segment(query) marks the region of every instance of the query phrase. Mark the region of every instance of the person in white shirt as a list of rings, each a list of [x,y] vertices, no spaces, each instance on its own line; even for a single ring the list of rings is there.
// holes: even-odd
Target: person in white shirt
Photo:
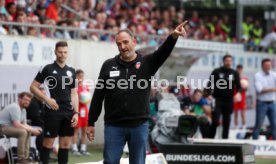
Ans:
[[[265,49],[269,48],[271,46],[275,43],[276,43],[276,27],[273,27],[272,32],[267,34],[263,39],[260,44],[261,47]]]
[[[270,128],[271,126],[273,140],[275,140],[276,138],[276,109],[275,105],[276,96],[275,91],[276,93],[276,73],[271,70],[272,66],[271,60],[267,58],[262,60],[262,71],[259,72],[255,74],[255,88],[257,93],[256,114],[256,120],[254,129],[253,134],[253,139],[258,139],[258,137],[260,133],[260,129],[264,121],[266,115],[268,117],[270,124]]]

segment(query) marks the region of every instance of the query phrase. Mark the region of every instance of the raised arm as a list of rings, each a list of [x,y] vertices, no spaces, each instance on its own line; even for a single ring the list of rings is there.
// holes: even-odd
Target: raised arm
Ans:
[[[184,36],[186,35],[185,26],[187,25],[188,21],[185,21],[176,27],[171,33],[162,45],[152,54],[148,56],[149,61],[152,69],[152,74],[155,74],[156,72],[159,68],[165,61],[168,58],[172,51],[176,43],[179,36]]]

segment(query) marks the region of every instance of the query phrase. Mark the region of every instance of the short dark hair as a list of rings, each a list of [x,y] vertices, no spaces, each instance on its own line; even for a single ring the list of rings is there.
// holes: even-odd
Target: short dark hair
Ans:
[[[236,69],[243,69],[243,67],[240,63],[239,65],[237,65]]]
[[[18,98],[24,98],[22,97],[26,96],[30,98],[32,98],[33,97],[31,93],[27,92],[22,92],[18,94]]]
[[[78,69],[77,71],[76,69],[76,75],[78,75],[82,73],[84,74],[84,71],[82,69]]]
[[[203,91],[203,97],[207,98],[209,95],[208,91],[205,89]]]
[[[223,56],[223,60],[224,62],[227,58],[231,58],[233,57],[229,54],[227,54]]]
[[[263,66],[265,62],[271,62],[271,59],[267,58],[266,58],[262,60],[262,66]]]
[[[198,92],[202,94],[203,94],[203,91],[199,89],[195,89],[193,93],[194,94],[198,93]]]
[[[14,2],[9,2],[11,3],[6,4],[6,9],[8,10],[11,6],[16,5]]]
[[[56,49],[59,47],[68,47],[68,45],[66,41],[60,41],[56,43],[55,48]]]
[[[117,37],[120,33],[124,32],[128,34],[131,38],[134,38],[135,37],[133,33],[130,29],[126,28],[126,29],[119,30],[116,34]]]

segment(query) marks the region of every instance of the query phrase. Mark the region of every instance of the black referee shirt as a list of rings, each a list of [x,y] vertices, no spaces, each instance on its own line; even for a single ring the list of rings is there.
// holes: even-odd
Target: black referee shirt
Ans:
[[[46,94],[49,97],[55,99],[58,104],[66,104],[71,103],[71,89],[76,88],[76,78],[75,69],[67,65],[66,65],[62,68],[55,62],[42,67],[41,69],[38,73],[35,78],[36,82],[43,83],[45,88]]]
[[[233,99],[234,93],[234,89],[236,89],[239,93],[242,90],[240,82],[240,77],[237,71],[231,68],[227,68],[223,66],[218,68],[217,68],[211,73],[210,80],[208,83],[207,86],[208,87],[206,90],[209,95],[213,94],[213,97],[219,100],[227,101],[232,101]],[[222,80],[226,82],[226,86],[225,84],[218,86],[218,81],[220,81]],[[211,82],[210,81],[212,81],[211,78],[213,75],[213,83]],[[211,85],[213,85],[213,88],[211,88]]]

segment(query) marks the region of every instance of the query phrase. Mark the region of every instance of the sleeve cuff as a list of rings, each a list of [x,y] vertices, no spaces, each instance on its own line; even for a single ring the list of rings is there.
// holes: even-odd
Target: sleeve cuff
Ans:
[[[95,126],[95,122],[89,121],[88,122],[88,126],[93,126],[94,127]]]
[[[175,39],[173,36],[173,34],[170,34],[168,37],[169,39],[174,40],[178,40],[178,36],[179,37],[178,35]]]

